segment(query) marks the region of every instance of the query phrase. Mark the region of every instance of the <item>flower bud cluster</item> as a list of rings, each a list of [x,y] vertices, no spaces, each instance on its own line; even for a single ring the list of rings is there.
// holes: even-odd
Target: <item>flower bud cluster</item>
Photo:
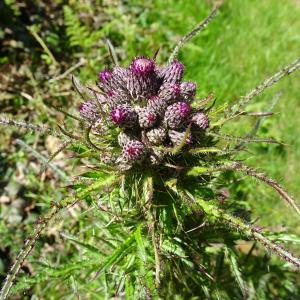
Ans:
[[[183,81],[184,66],[177,59],[165,66],[159,66],[151,59],[143,56],[134,58],[127,68],[116,66],[112,69],[105,69],[100,72],[98,86],[101,90],[101,103],[97,104],[98,99],[90,100],[82,104],[79,109],[81,117],[87,122],[94,123],[103,121],[104,116],[111,125],[119,127],[121,131],[118,138],[120,156],[115,160],[115,164],[121,166],[125,169],[129,169],[134,165],[144,161],[148,161],[156,165],[163,161],[170,149],[183,144],[186,148],[194,144],[198,139],[197,135],[209,127],[209,119],[204,112],[194,110],[191,105],[196,93],[196,83]]]

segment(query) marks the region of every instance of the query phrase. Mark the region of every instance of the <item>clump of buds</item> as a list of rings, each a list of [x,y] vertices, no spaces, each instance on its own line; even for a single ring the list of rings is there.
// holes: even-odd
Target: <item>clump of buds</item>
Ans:
[[[153,59],[141,56],[133,59],[129,66],[125,68],[117,65],[112,69],[105,69],[100,72],[98,86],[102,92],[95,95],[95,99],[87,101],[80,106],[80,116],[88,123],[99,123],[104,121],[112,127],[118,127],[120,131],[117,141],[120,148],[119,155],[114,161],[117,166],[127,170],[133,166],[147,161],[154,165],[161,164],[175,146],[182,145],[182,152],[199,143],[198,135],[209,127],[209,118],[203,111],[192,108],[191,104],[195,97],[197,87],[195,83],[182,81],[184,70],[184,66],[177,59],[165,66],[158,66]]]

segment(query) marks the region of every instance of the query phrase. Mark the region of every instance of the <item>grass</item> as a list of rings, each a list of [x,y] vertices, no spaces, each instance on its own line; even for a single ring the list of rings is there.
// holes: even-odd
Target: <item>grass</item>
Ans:
[[[61,69],[54,69],[41,47],[35,43],[16,49],[20,56],[4,53],[11,65],[17,64],[21,73],[11,72],[11,76],[19,87],[22,71],[27,75],[21,77],[21,89],[32,96],[31,100],[20,94],[20,90],[14,90],[12,82],[8,85],[10,99],[1,106],[5,112],[39,122],[48,122],[53,125],[57,120],[43,102],[44,98],[52,100],[54,94],[70,91],[70,84],[67,78],[49,85],[47,80],[61,73],[76,63],[81,56],[88,62],[76,71],[83,81],[94,82],[98,72],[108,61],[102,40],[107,35],[117,47],[117,52],[124,62],[128,62],[135,55],[151,55],[161,46],[158,60],[163,62],[178,39],[209,13],[208,1],[166,1],[158,0],[150,2],[135,0],[124,6],[112,6],[94,11],[89,5],[79,1],[63,9],[59,3],[53,9],[59,11],[59,17],[69,30],[59,31],[54,19],[50,21],[50,26],[39,32],[56,59],[61,65]],[[233,101],[266,78],[300,55],[300,5],[297,1],[255,0],[229,0],[224,2],[217,17],[201,35],[193,39],[180,54],[180,58],[186,66],[186,79],[198,82],[200,98],[214,91],[218,99],[217,105]],[[15,198],[12,187],[10,193],[4,192],[13,201],[9,204],[1,202],[1,213],[4,217],[0,224],[2,233],[1,242],[3,253],[9,253],[8,258],[1,258],[3,275],[38,215],[48,210],[51,201],[61,201],[64,192],[63,184],[56,175],[50,172],[44,181],[37,178],[39,163],[30,154],[10,144],[17,134],[29,144],[48,155],[44,149],[46,142],[28,134],[24,135],[14,131],[1,129],[4,143],[1,150],[7,154],[3,159],[3,177],[1,181],[3,188],[15,182],[20,185]],[[288,145],[252,145],[251,152],[241,156],[248,164],[265,171],[278,181],[300,201],[298,162],[300,158],[300,138],[297,133],[300,125],[300,72],[298,71],[253,101],[248,110],[255,111],[267,110],[269,102],[279,90],[283,93],[272,117],[264,120],[258,135],[264,137],[272,137]],[[50,227],[37,245],[37,250],[23,269],[29,273],[42,265],[45,269],[59,272],[59,266],[64,263],[70,266],[80,258],[90,256],[87,245],[97,245],[101,242],[107,243],[106,252],[116,248],[115,241],[109,239],[114,228],[108,216],[98,212],[96,204],[83,204],[64,214]],[[277,230],[276,224],[299,234],[298,219],[274,192],[253,180],[242,178],[239,182],[234,177],[230,188],[232,195],[240,201],[247,201],[252,211],[252,219],[259,217],[259,224]],[[48,295],[50,300],[65,296],[70,298],[79,291],[85,291],[87,298],[96,297],[97,281],[86,284],[84,278],[71,277],[57,289],[57,282],[43,283],[42,274],[32,293],[39,296]],[[255,121],[252,116],[248,120],[226,129],[235,135],[245,135]],[[55,97],[55,101],[68,107],[79,101],[69,94]],[[97,17],[99,12],[107,14],[109,21],[97,27],[90,20],[98,21]],[[17,210],[14,204],[19,196],[25,208]],[[85,26],[85,40],[81,41],[79,28]],[[95,253],[95,259],[101,260],[105,255]],[[99,240],[98,230],[103,230],[102,241]],[[23,26],[21,18],[17,14],[16,21]],[[29,51],[36,55],[31,62]],[[126,231],[119,234],[125,241]],[[23,223],[19,222],[16,216],[21,215]],[[3,71],[7,61],[3,58]],[[67,162],[67,171],[72,168]],[[75,19],[81,21],[75,26]],[[26,176],[20,177],[20,172]]]

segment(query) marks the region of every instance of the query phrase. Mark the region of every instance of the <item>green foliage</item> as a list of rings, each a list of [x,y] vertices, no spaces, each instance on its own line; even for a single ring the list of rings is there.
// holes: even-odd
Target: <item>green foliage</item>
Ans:
[[[13,133],[21,137],[31,149],[11,147],[9,130],[2,133],[3,149],[9,154],[1,159],[2,184],[9,187],[4,193],[13,203],[1,203],[0,237],[2,264],[1,273],[3,277],[32,228],[49,223],[31,255],[25,262],[21,275],[13,288],[13,293],[24,298],[43,297],[47,299],[108,299],[116,297],[130,299],[297,299],[299,292],[299,276],[293,269],[293,265],[270,254],[275,253],[297,265],[298,261],[282,245],[298,253],[299,237],[296,215],[286,218],[289,213],[276,195],[254,181],[248,180],[230,171],[221,172],[220,168],[235,155],[266,171],[275,178],[284,178],[285,184],[297,197],[299,175],[296,168],[299,157],[299,139],[295,137],[295,128],[299,127],[297,100],[299,96],[299,74],[293,78],[287,79],[248,106],[248,111],[268,111],[270,101],[279,88],[284,88],[284,92],[272,118],[264,118],[258,132],[260,138],[270,138],[289,143],[290,148],[279,144],[252,143],[249,148],[252,153],[241,151],[248,142],[257,137],[234,138],[247,135],[258,118],[245,115],[243,123],[237,122],[225,127],[220,143],[193,150],[192,168],[177,173],[168,179],[169,172],[162,172],[157,176],[150,171],[142,176],[134,172],[125,178],[100,164],[98,154],[89,148],[86,142],[75,141],[67,147],[75,156],[72,162],[66,157],[53,159],[52,163],[62,162],[65,173],[79,175],[66,182],[61,180],[55,170],[47,168],[46,180],[38,176],[41,158],[34,151],[43,152],[45,139],[40,142],[31,134]],[[1,83],[5,102],[0,104],[8,114],[18,116],[34,123],[46,122],[51,128],[58,123],[72,134],[79,134],[74,120],[61,113],[55,119],[53,111],[45,103],[63,107],[76,114],[74,107],[80,100],[71,91],[69,73],[62,78],[51,82],[84,58],[85,62],[80,68],[79,76],[83,82],[94,82],[98,71],[109,62],[104,38],[110,38],[121,61],[127,61],[137,54],[152,55],[160,46],[159,61],[165,61],[173,44],[209,12],[209,6],[206,2],[157,0],[150,3],[135,1],[129,4],[122,4],[117,1],[110,6],[94,5],[85,1],[55,1],[46,8],[40,4],[41,13],[34,10],[31,14],[37,18],[38,27],[32,27],[58,62],[58,66],[51,66],[51,56],[28,30],[20,48],[11,37],[5,36],[14,51],[5,46],[1,51],[4,55],[0,61],[23,65],[18,72],[11,67],[10,74],[14,81],[14,90],[6,78]],[[180,57],[187,66],[186,78],[199,83],[199,98],[215,92],[218,104],[210,112],[213,126],[218,127],[221,113],[230,103],[280,67],[281,62],[287,63],[297,56],[300,28],[298,7],[292,0],[283,5],[275,0],[239,2],[235,0],[225,2],[213,23],[180,53]],[[25,28],[19,16],[27,13],[28,7],[20,7],[16,1],[6,1],[11,17]],[[58,213],[50,220],[38,219],[52,208]],[[228,188],[230,197],[223,202],[218,191],[223,188]],[[38,15],[45,16],[51,12],[56,17],[44,23]],[[17,208],[18,197],[25,199],[26,210]],[[262,232],[255,226],[258,215],[260,225],[267,226]],[[21,186],[14,194],[13,181],[19,182]],[[274,227],[285,222],[290,228]],[[117,133],[112,131],[111,142]],[[265,252],[263,245],[271,252]]]

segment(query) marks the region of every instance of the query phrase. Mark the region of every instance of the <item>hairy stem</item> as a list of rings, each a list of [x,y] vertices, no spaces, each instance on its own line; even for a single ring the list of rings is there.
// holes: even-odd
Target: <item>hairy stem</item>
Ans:
[[[178,42],[170,56],[168,62],[171,63],[177,56],[181,48],[190,40],[200,32],[204,29],[206,28],[209,23],[216,15],[218,8],[218,6],[215,6],[214,8],[208,16],[191,31],[189,33],[182,37],[180,41]]]
[[[294,209],[296,213],[300,216],[300,210],[294,199],[274,180],[270,178],[268,178],[265,174],[261,173],[260,173],[253,168],[249,167],[238,162],[237,162],[232,165],[232,168],[245,174],[256,178],[264,182],[270,186],[275,190],[276,190],[281,197],[288,202],[289,205]]]
[[[293,208],[296,213],[300,216],[300,210],[294,199],[287,193],[283,187],[281,187],[279,183],[254,169],[254,168],[246,166],[239,162],[233,162],[235,163],[225,165],[215,168],[211,168],[203,169],[203,171],[200,170],[201,173],[209,173],[223,171],[237,171],[249,176],[256,178],[265,183],[271,187]]]
[[[228,109],[229,114],[229,118],[231,118],[240,115],[240,111],[255,97],[263,92],[267,88],[272,86],[284,77],[290,74],[300,68],[300,57],[295,60],[273,75],[265,80],[253,89],[250,91],[244,96],[237,100],[237,103],[230,107],[230,112]]]
[[[251,138],[255,136],[264,119],[264,117],[260,117],[256,119],[256,121],[251,129],[246,135],[245,137],[247,138]],[[282,91],[278,91],[280,92],[276,93],[272,100],[270,102],[267,109],[272,113],[282,94]],[[246,143],[242,142],[236,146],[236,149],[239,149]]]
[[[300,269],[300,260],[287,250],[283,247],[270,240],[260,232],[254,227],[248,224],[245,224],[242,220],[227,213],[215,206],[201,199],[197,199],[197,201],[201,206],[201,207],[207,215],[212,216],[218,220],[222,219],[224,221],[231,227],[240,231],[248,237],[248,238],[252,238],[258,241],[267,249],[278,256],[282,259],[289,262],[299,269]]]
[[[6,277],[0,293],[0,299],[2,300],[6,299],[21,268],[25,260],[28,256],[32,250],[41,233],[46,227],[50,220],[58,213],[60,209],[58,207],[54,207],[42,220],[40,220],[37,226],[34,230],[31,236],[26,239],[22,248],[10,270]]]
[[[214,132],[209,132],[208,135],[221,139],[233,141],[247,143],[260,143],[258,142],[265,143],[278,144],[282,144],[282,143],[270,138],[262,139],[264,138],[254,138],[246,136],[245,137],[241,137],[229,135],[223,134],[222,135]]]
[[[55,131],[55,130],[48,128],[44,126],[40,126],[29,123],[22,121],[17,121],[6,118],[0,118],[0,125],[4,125],[13,126],[30,130],[38,132],[42,134],[47,134],[61,138],[61,137],[65,137],[63,135],[58,132]]]
[[[51,163],[54,158],[60,153],[66,149],[72,142],[71,140],[66,140],[68,141],[63,142],[61,146],[49,157],[42,167],[40,173],[43,173],[46,168],[49,165],[51,168],[56,167]]]

